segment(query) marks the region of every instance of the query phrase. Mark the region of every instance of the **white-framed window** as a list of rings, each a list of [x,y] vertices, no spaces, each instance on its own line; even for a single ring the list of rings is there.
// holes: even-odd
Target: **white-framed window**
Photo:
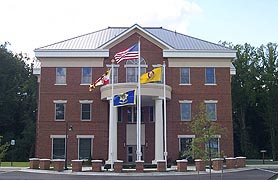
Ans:
[[[181,68],[180,69],[180,84],[183,85],[190,85],[190,68],[188,67],[183,67]]]
[[[52,159],[65,159],[65,135],[51,135],[52,143]]]
[[[91,120],[92,108],[92,102],[94,101],[90,100],[80,100],[79,103],[80,101],[81,108],[81,112],[80,116],[82,117],[80,117],[82,121],[89,121]]]
[[[138,60],[128,60],[125,65],[126,71],[126,82],[138,82]],[[141,59],[140,64],[140,74],[142,74],[146,72],[146,67],[147,67],[146,63],[144,59]]]
[[[149,109],[149,121],[151,122],[155,122],[155,108],[152,106],[150,106]]]
[[[92,83],[92,68],[90,67],[83,67],[82,70],[81,84],[87,85]]]
[[[65,119],[66,103],[68,102],[65,100],[55,100],[53,101],[55,105],[55,120],[58,121],[64,121]]]
[[[205,70],[205,84],[208,85],[215,85],[216,83],[215,72],[215,68],[213,67],[206,67]]]
[[[178,135],[179,143],[179,152],[188,152],[192,150],[192,144],[195,137],[195,135]],[[186,157],[186,154],[185,155]]]
[[[180,113],[181,121],[190,121],[191,119],[191,107],[192,101],[190,100],[182,100],[184,101],[179,101],[180,103]]]
[[[209,101],[205,101],[206,109],[207,118],[213,121],[216,121],[217,119],[217,101],[211,100],[207,100]]]
[[[55,85],[66,85],[66,68],[64,67],[57,67],[56,70],[56,81]]]
[[[119,65],[115,64],[114,65],[114,69],[113,67],[114,71],[113,74],[114,76],[113,83],[118,83],[118,73]],[[110,78],[109,84],[110,83],[112,83],[112,69],[111,69]],[[109,68],[113,68],[112,67],[112,65],[111,66],[110,64],[106,66]]]
[[[210,141],[205,144],[205,146],[207,150],[208,154],[209,153],[209,149],[210,149],[211,157],[216,157],[220,155],[220,140],[221,136],[217,135],[214,136],[214,137],[210,139]]]
[[[77,135],[78,141],[78,159],[83,160],[88,160],[90,157],[91,159],[93,154],[92,149],[94,135]]]
[[[127,115],[128,123],[136,123],[137,121],[137,110],[136,106],[131,106],[127,108]]]

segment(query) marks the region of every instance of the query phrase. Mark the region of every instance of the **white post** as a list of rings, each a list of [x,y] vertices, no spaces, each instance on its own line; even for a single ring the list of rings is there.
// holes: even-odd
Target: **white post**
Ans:
[[[141,86],[140,81],[141,69],[140,62],[141,58],[140,51],[140,40],[139,38],[138,45],[138,88],[137,92],[138,96],[137,101],[137,161],[141,161],[141,155],[142,157],[141,148]]]
[[[162,102],[162,98],[158,98],[156,99],[155,100],[155,159],[153,163],[156,163],[158,159],[159,160],[163,160],[163,125]]]

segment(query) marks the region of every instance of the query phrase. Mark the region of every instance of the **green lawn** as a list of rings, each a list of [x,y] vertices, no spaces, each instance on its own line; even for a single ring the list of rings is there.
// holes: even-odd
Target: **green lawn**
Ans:
[[[263,165],[263,160],[248,160],[247,158],[246,163],[248,165]],[[264,164],[269,165],[278,165],[278,161],[273,161],[265,160]]]
[[[14,167],[28,167],[29,166],[29,162],[13,162],[12,165]],[[11,162],[1,162],[0,165],[0,167],[11,167]]]

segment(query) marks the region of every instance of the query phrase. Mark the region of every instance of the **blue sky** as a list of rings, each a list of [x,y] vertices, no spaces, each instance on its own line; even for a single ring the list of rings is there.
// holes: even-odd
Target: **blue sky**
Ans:
[[[8,40],[11,44],[10,49],[15,52],[21,52],[26,53],[32,58],[34,55],[33,50],[39,47],[91,32],[106,28],[109,26],[122,26],[129,27],[136,23],[142,26],[158,26],[181,33],[212,42],[217,43],[221,40],[231,42],[234,44],[242,44],[246,42],[256,47],[269,42],[278,42],[278,0],[180,0],[142,0],[138,1],[126,0],[41,0],[9,0],[1,2],[0,11],[2,15],[0,33],[0,44]]]

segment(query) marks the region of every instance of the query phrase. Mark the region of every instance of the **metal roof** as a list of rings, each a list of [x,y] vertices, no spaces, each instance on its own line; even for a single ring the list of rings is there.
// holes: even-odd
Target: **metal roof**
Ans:
[[[79,36],[59,42],[42,47],[41,47],[34,51],[47,50],[93,50],[97,49],[106,43],[107,43],[131,28],[132,27],[108,27],[108,28],[97,31]],[[223,51],[232,50],[221,45],[213,43],[203,40],[186,35],[173,31],[168,30],[161,27],[142,27],[142,29],[149,33],[161,41],[170,46],[174,49],[179,50],[194,50]]]

